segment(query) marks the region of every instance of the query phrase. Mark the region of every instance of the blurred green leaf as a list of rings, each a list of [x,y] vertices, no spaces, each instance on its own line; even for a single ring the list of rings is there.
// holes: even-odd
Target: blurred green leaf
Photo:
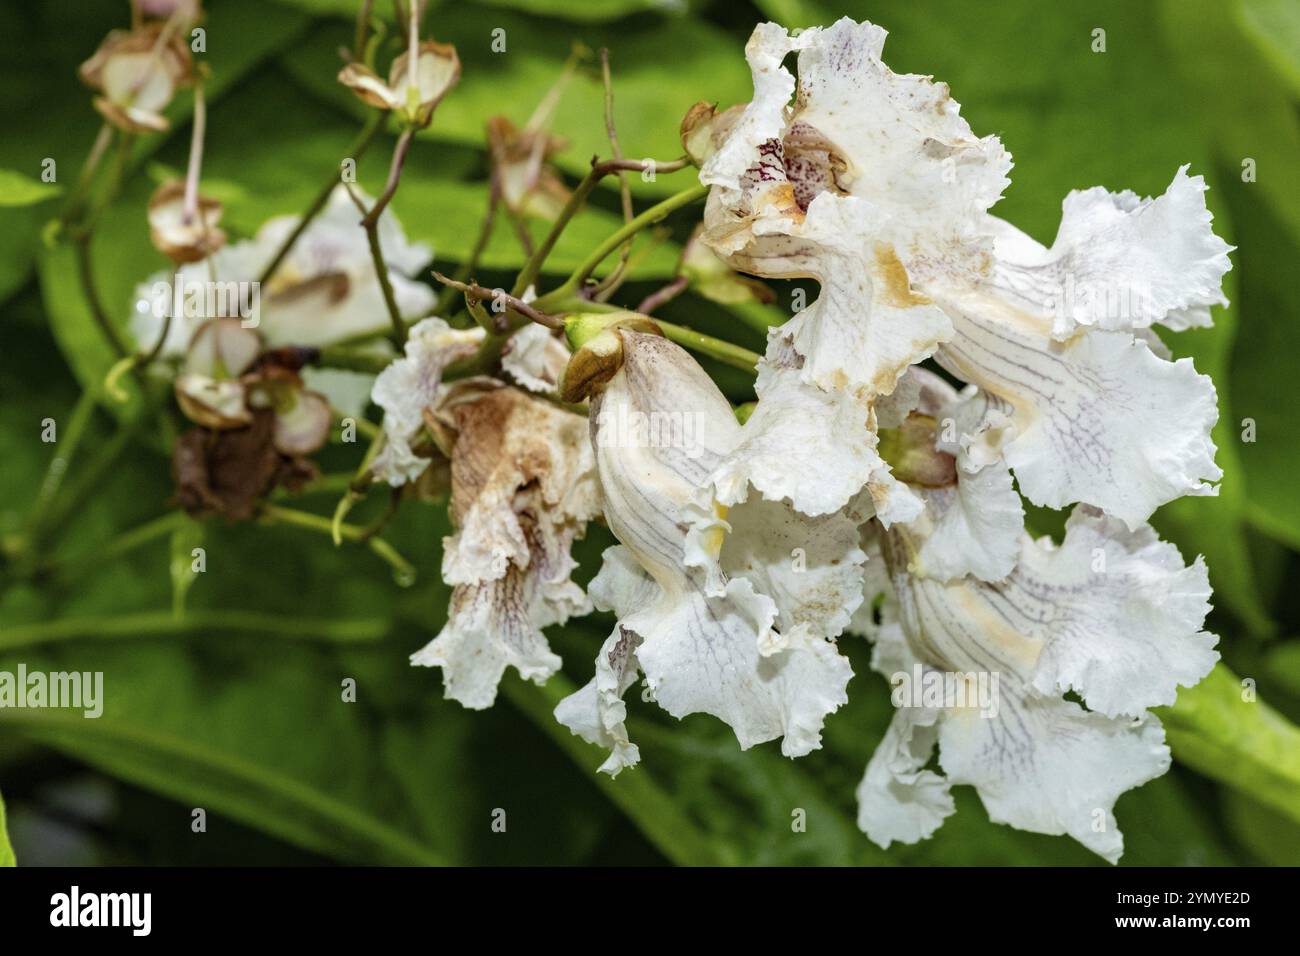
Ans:
[[[1293,105],[1243,33],[1234,14],[1238,4],[1213,0],[1165,0],[1158,6],[1164,37],[1174,54],[1174,61],[1198,108],[1191,116],[1200,118],[1205,134],[1235,178],[1242,182],[1249,164],[1250,188],[1263,194],[1260,198],[1289,231],[1294,241],[1300,242],[1300,154],[1300,122]]]
[[[225,223],[244,234],[253,233],[268,217],[300,214],[342,158],[341,153],[355,132],[348,120],[303,95],[273,73],[247,86],[213,111],[211,122],[214,130],[247,123],[263,130],[257,151],[251,154],[237,142],[215,142],[205,163],[205,182],[238,183],[238,190],[228,190]],[[454,144],[421,140],[413,146],[392,206],[408,237],[429,243],[434,251],[433,268],[445,269],[448,262],[464,261],[474,243],[486,210],[488,191],[477,152]],[[547,273],[567,274],[582,261],[588,251],[622,224],[618,215],[598,207],[587,207],[566,230],[546,264]],[[525,257],[504,215],[499,215],[492,239],[480,260],[481,269],[513,270],[522,266]],[[392,141],[382,137],[358,165],[359,184],[373,196],[379,194],[386,176]],[[681,250],[675,243],[664,242],[640,263],[634,275],[639,278],[663,278],[672,274]],[[537,223],[533,232],[540,237],[545,223]]]
[[[274,765],[246,761],[237,749],[210,747],[190,733],[179,735],[159,731],[152,723],[114,720],[91,721],[75,716],[51,715],[31,716],[26,713],[0,720],[33,739],[77,757],[116,776],[259,827],[300,846],[344,860],[412,864],[442,863],[436,851],[394,829],[384,820],[337,798],[335,786],[304,785]]]
[[[61,193],[62,187],[56,183],[43,182],[10,169],[0,169],[0,207],[24,207],[41,203],[53,198]]]
[[[207,525],[207,567],[186,619],[167,634],[168,611],[148,611],[149,627],[111,627],[125,600],[165,608],[170,590],[167,547],[133,555],[78,582],[78,619],[104,625],[61,635],[62,640],[0,649],[0,668],[12,669],[19,659],[31,669],[104,672],[104,715],[92,720],[73,712],[10,711],[0,715],[0,733],[19,733],[132,783],[251,826],[338,861],[365,863],[574,862],[591,855],[618,819],[596,793],[574,794],[579,777],[503,707],[482,715],[438,699],[437,675],[410,667],[406,658],[429,634],[388,624],[388,639],[357,642],[284,640],[267,629],[271,610],[302,604],[331,627],[395,612],[405,598],[435,628],[446,607],[447,589],[437,578],[437,542],[446,531],[446,513],[413,504],[392,532],[421,567],[426,588],[401,592],[385,567],[358,548],[335,549],[326,537],[278,527]],[[7,614],[5,633],[58,627],[42,618],[23,624]],[[509,813],[508,833],[494,834],[490,824],[497,807]],[[249,627],[221,626],[234,607],[249,617]],[[356,703],[343,701],[344,679],[356,682]],[[117,584],[119,572],[145,593],[129,593]],[[316,582],[310,594],[287,582]],[[169,825],[189,831],[187,813]],[[300,628],[313,627],[298,613]]]
[[[1176,760],[1230,787],[1239,789],[1258,801],[1300,821],[1300,730],[1252,694],[1248,694],[1239,679],[1222,663],[1195,687],[1180,689],[1177,702],[1171,707],[1157,708]]]
[[[663,14],[685,14],[689,8],[687,0],[477,0],[484,6],[492,8],[503,8],[536,15],[576,21],[607,21],[642,12],[651,12]]]
[[[1242,441],[1238,443],[1243,474],[1248,492],[1247,515],[1258,529],[1295,549],[1300,547],[1300,498],[1295,491],[1296,448],[1295,441],[1295,354],[1300,348],[1300,312],[1289,268],[1280,263],[1300,261],[1300,240],[1285,227],[1280,210],[1249,185],[1242,184],[1234,191],[1234,213],[1238,223],[1241,311],[1250,318],[1232,358],[1232,385],[1239,419],[1232,423]]]
[[[1300,822],[1258,802],[1241,792],[1229,791],[1224,794],[1224,813],[1230,827],[1236,837],[1259,861],[1268,865],[1293,867],[1300,858]]]
[[[615,780],[602,774],[594,774],[594,781],[606,795],[635,822],[644,835],[678,865],[717,865],[723,858],[714,844],[683,811],[675,794],[661,789],[646,774],[642,773]],[[585,764],[593,750],[556,721],[553,714],[555,705],[578,688],[558,673],[542,687],[510,677],[503,684],[502,691],[508,699],[563,751],[589,772],[593,769]]]
[[[1247,34],[1258,46],[1278,73],[1291,87],[1292,95],[1300,95],[1300,6],[1292,0],[1240,0],[1239,15]]]
[[[441,21],[447,11],[460,7],[504,8],[537,15],[581,22],[592,21],[606,21],[641,12],[685,13],[689,6],[687,0],[430,0],[424,28],[438,39],[443,39],[439,31]],[[281,3],[312,14],[332,16],[355,20],[362,0],[276,0]],[[391,15],[385,4],[376,4],[372,15],[391,19]],[[486,19],[489,15],[486,10],[478,10],[478,17]]]
[[[0,867],[16,867],[16,858],[9,840],[6,824],[5,807],[2,794],[0,797]]]

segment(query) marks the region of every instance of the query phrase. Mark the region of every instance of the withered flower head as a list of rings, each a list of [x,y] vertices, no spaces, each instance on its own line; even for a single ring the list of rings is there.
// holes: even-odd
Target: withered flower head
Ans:
[[[370,68],[361,63],[349,63],[339,73],[338,80],[369,105],[394,112],[407,124],[421,128],[429,125],[436,107],[445,94],[459,81],[460,63],[455,46],[430,40],[419,43],[414,71],[410,68],[411,58],[409,50],[393,60],[386,83]]]
[[[566,141],[544,129],[528,126],[518,129],[505,116],[494,116],[487,123],[487,141],[502,200],[513,215],[554,221],[569,198],[570,191],[548,160],[567,145]]]
[[[687,111],[680,125],[679,133],[683,150],[696,166],[702,165],[726,138],[735,122],[744,112],[744,105],[733,106],[719,113],[716,105],[700,100]]]
[[[94,99],[94,106],[110,123],[127,132],[140,133],[163,131],[169,128],[169,122],[162,114],[178,89],[190,82],[191,60],[189,48],[170,22],[152,21],[132,31],[115,30],[108,35],[94,55],[80,66],[79,75],[84,83],[101,94]]]
[[[156,189],[149,202],[147,213],[152,243],[159,251],[178,264],[203,260],[225,244],[226,233],[217,226],[223,213],[222,204],[217,200],[199,195],[193,211],[187,211],[185,200],[185,181],[177,179],[162,184]]]
[[[305,388],[297,371],[300,364],[282,350],[264,353],[256,332],[243,327],[237,319],[214,319],[203,324],[195,334],[174,387],[177,401],[185,415],[204,428],[216,431],[239,429],[252,423],[260,410],[272,412],[272,439],[276,450],[288,456],[307,455],[322,447],[327,437],[332,412],[325,397]]]
[[[446,695],[473,709],[491,706],[505,669],[512,665],[523,677],[542,682],[559,668],[560,660],[549,648],[541,629],[591,610],[585,594],[569,577],[576,565],[569,549],[598,511],[599,499],[587,420],[511,386],[484,391],[480,384],[467,382],[451,385],[434,414],[455,433],[451,451],[451,516],[457,533],[444,540],[443,578],[453,586],[448,622],[436,639],[412,657],[413,664],[442,667]]]
[[[173,455],[173,473],[177,488],[176,501],[192,517],[220,515],[232,521],[247,520],[253,517],[260,501],[279,485],[295,490],[316,477],[317,471],[313,463],[305,458],[283,454],[276,446],[277,418],[270,410],[253,412],[248,426],[232,430],[218,431],[202,427],[193,428],[178,439]]]

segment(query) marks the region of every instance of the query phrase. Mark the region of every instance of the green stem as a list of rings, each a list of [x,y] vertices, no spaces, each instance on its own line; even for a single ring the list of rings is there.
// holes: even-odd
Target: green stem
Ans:
[[[327,203],[339,181],[339,171],[336,169],[310,204],[291,233],[287,237],[263,271],[259,281],[262,285],[267,284],[302,234]],[[383,127],[385,114],[376,111],[368,120],[345,153],[345,157],[358,161]]]
[[[536,281],[546,260],[564,230],[583,205],[590,194],[605,176],[620,170],[642,170],[647,167],[644,163],[626,160],[616,161],[593,161],[592,167],[584,178],[574,190],[543,241],[529,258],[511,290],[511,295],[522,296],[526,289]],[[651,164],[655,172],[672,172],[686,167],[687,163],[683,159],[671,162]],[[634,232],[620,238],[619,242],[625,241]]]
[[[380,435],[382,430],[380,426],[361,416],[346,415],[337,409],[331,409],[336,423],[341,426],[346,419],[352,421],[358,433],[372,442]]]
[[[608,237],[590,253],[573,273],[561,286],[539,298],[533,305],[541,311],[554,311],[552,307],[557,300],[562,300],[581,290],[584,282],[607,257],[616,251],[630,238],[643,229],[662,220],[671,213],[706,196],[710,187],[703,184],[697,184],[658,203],[636,216]]]
[[[600,180],[606,174],[599,165],[595,164],[570,195],[545,238],[528,259],[518,276],[511,290],[512,295],[521,296],[537,279],[546,260],[566,227],[581,208],[589,194],[595,189]]]
[[[355,62],[364,62],[369,24],[373,0],[362,0],[356,22],[354,43],[351,52],[351,59]]]
[[[188,611],[179,619],[170,611],[155,611],[106,617],[94,616],[81,619],[65,619],[7,626],[0,636],[0,651],[9,651],[83,639],[143,639],[171,635],[183,635],[206,631],[235,632],[348,644],[381,641],[389,628],[385,618],[363,619],[318,619],[240,611],[212,611],[199,609]]]
[[[368,352],[361,352],[341,346],[334,345],[321,348],[318,359],[313,364],[323,367],[342,369],[376,374],[384,370],[392,362],[393,358]]]
[[[351,478],[343,494],[337,503],[330,522],[330,533],[335,547],[340,546],[343,540],[344,520],[355,504],[365,498],[373,481],[370,470],[372,464],[382,448],[385,440],[385,432],[380,428],[372,438],[360,464]]]
[[[282,499],[292,496],[317,495],[332,495],[347,491],[353,479],[353,475],[349,473],[332,473],[323,475],[293,492],[282,486],[278,487],[273,493],[273,498]]]
[[[89,553],[46,568],[63,580],[70,581],[80,578],[87,573],[157,539],[165,537],[189,520],[183,512],[175,511],[160,516],[122,533],[104,545],[97,547]]]
[[[92,417],[97,403],[97,396],[95,388],[86,388],[78,398],[64,431],[63,440],[55,442],[55,454],[49,464],[39,490],[37,499],[27,517],[27,538],[41,522],[43,514],[61,487],[69,465]]]
[[[40,550],[56,538],[67,521],[78,512],[85,500],[99,491],[106,476],[144,421],[151,417],[143,411],[129,424],[119,428],[110,441],[98,451],[88,465],[79,471],[74,484],[70,485],[60,500],[55,501],[31,529],[33,554],[38,555]]]
[[[754,374],[756,365],[761,358],[759,354],[729,342],[697,332],[691,329],[655,318],[655,322],[663,331],[667,338],[688,349],[703,354],[732,367]]]
[[[80,172],[76,186],[65,206],[61,221],[66,225],[76,221],[80,216],[89,190],[100,163],[113,137],[114,129],[106,120],[101,127]]]
[[[79,279],[92,317],[117,358],[127,357],[133,351],[120,331],[111,321],[99,296],[94,278],[91,246],[93,241],[91,232],[78,232],[74,239]]]
[[[406,326],[402,318],[395,296],[384,259],[378,233],[378,225],[376,221],[363,223],[373,264],[381,289],[391,324],[390,336],[399,353],[403,350],[406,337]]]
[[[391,566],[397,582],[407,587],[416,578],[416,569],[390,544],[381,537],[367,537],[367,529],[339,522],[338,532],[344,540],[363,543],[375,554]],[[334,522],[329,518],[272,504],[264,504],[261,511],[262,517],[273,522],[302,528],[332,536],[335,532]]]

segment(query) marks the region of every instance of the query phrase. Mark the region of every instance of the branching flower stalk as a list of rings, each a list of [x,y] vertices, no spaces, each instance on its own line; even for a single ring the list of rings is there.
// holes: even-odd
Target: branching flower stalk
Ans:
[[[615,160],[601,160],[593,157],[591,169],[575,189],[545,238],[525,264],[510,291],[512,295],[519,296],[535,283],[547,258],[566,227],[583,206],[587,198],[605,176],[621,170],[652,171],[658,174],[666,174],[683,169],[690,165],[689,159],[684,158],[668,162]],[[615,248],[627,237],[620,236]]]
[[[301,216],[298,222],[268,263],[259,277],[259,281],[263,286],[269,283],[298,240],[325,206],[340,181],[340,169],[336,168]],[[386,118],[385,113],[377,112],[369,117],[343,155],[358,162],[384,127]]]

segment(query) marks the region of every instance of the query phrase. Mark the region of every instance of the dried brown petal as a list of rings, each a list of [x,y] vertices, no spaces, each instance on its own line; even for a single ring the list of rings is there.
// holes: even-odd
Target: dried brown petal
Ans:
[[[318,474],[314,464],[306,459],[281,455],[274,446],[275,416],[265,409],[254,414],[251,424],[244,428],[218,432],[203,428],[192,429],[178,439],[173,455],[173,476],[177,486],[176,501],[192,517],[219,515],[231,521],[247,520],[255,515],[258,504],[273,490],[282,485],[295,491]]]

